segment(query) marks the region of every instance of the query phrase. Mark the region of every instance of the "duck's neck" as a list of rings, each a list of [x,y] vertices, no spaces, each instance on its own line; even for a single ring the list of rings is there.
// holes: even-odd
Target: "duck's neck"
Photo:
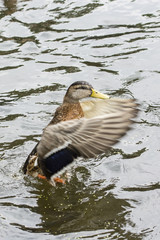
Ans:
[[[78,105],[79,101],[79,100],[74,99],[70,97],[66,94],[64,97],[63,102],[63,104],[68,104],[66,103],[71,104],[76,104],[77,103]]]

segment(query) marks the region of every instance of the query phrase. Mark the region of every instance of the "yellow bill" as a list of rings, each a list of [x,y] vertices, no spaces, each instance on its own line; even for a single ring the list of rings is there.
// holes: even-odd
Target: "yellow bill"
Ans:
[[[105,99],[109,99],[109,96],[107,94],[103,94],[93,89],[92,88],[92,92],[91,97],[96,98]]]

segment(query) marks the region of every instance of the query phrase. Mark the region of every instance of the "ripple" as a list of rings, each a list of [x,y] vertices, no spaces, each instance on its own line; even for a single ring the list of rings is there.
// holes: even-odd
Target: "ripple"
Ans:
[[[49,68],[44,70],[45,72],[60,71],[65,71],[65,73],[72,73],[81,71],[78,67],[70,66],[58,66],[60,67]]]
[[[123,52],[115,54],[108,56],[103,56],[105,55],[101,56],[93,56],[96,58],[107,58],[116,57],[129,55],[141,52],[141,51],[145,51],[148,49],[146,48],[141,48],[143,49],[139,49],[131,51]]]
[[[18,49],[13,49],[15,50],[4,51],[0,51],[0,55],[6,55],[14,53],[18,51]]]
[[[12,121],[19,117],[24,117],[27,115],[21,114],[12,114],[8,115],[6,117],[2,118],[0,118],[0,121],[4,121],[4,122],[8,121]]]
[[[45,93],[47,91],[54,91],[58,89],[63,86],[60,84],[54,84],[50,86],[45,86],[33,89],[27,90],[16,91],[16,90],[6,93],[1,94],[1,99],[0,97],[1,105],[5,105],[9,103],[12,103],[19,100],[19,99],[23,98],[27,96],[29,96],[40,93]]]
[[[146,33],[146,31],[138,30],[137,31],[127,32],[117,33],[105,35],[100,35],[98,36],[94,35],[96,36],[86,37],[83,41],[91,40],[94,39],[95,40],[99,40],[107,38],[112,38],[119,37],[125,35],[139,33]],[[152,31],[148,31],[151,33],[152,33]]]
[[[123,189],[123,190],[128,191],[133,191],[131,192],[138,191],[142,192],[145,191],[151,191],[156,189],[160,189],[160,183],[155,183],[155,184],[143,186],[130,187],[126,188],[128,187],[124,188]]]

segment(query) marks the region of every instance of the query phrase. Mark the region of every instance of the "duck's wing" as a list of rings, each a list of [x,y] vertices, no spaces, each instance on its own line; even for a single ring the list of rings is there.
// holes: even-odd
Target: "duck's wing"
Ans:
[[[112,98],[108,99],[96,99],[88,101],[80,102],[84,115],[85,118],[91,118],[102,115],[106,114],[115,113],[119,111],[124,111],[128,112],[129,109],[135,107],[135,100],[133,99],[117,99]],[[136,111],[133,113],[136,114]],[[133,116],[134,118],[134,115]]]
[[[105,114],[101,116],[89,119],[84,118],[77,120],[78,119],[59,123],[55,125],[48,126],[44,131],[41,139],[39,144],[37,148],[39,159],[44,161],[57,152],[62,152],[63,149],[69,149],[76,157],[81,156],[85,158],[90,158],[95,156],[104,152],[111,146],[117,142],[119,138],[123,136],[130,127],[133,121],[132,120],[133,116],[135,117],[137,111],[136,107],[137,105],[135,102],[132,107],[129,107],[127,111],[120,110],[115,113]]]

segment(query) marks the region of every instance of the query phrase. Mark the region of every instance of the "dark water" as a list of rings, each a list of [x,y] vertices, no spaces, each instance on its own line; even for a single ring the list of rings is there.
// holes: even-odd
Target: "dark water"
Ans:
[[[73,239],[135,239],[160,240],[160,123],[160,0],[83,0],[79,1],[71,0],[44,1],[0,0],[0,7],[0,159],[0,239],[46,239],[66,240]],[[24,176],[20,169],[26,157],[38,140],[44,127],[50,120],[55,109],[61,102],[67,87],[76,80],[87,80],[99,91],[118,97],[133,97],[138,99],[141,111],[133,130],[106,155],[90,160],[76,162],[71,171],[72,175],[70,183],[64,186],[51,187],[44,181]]]

